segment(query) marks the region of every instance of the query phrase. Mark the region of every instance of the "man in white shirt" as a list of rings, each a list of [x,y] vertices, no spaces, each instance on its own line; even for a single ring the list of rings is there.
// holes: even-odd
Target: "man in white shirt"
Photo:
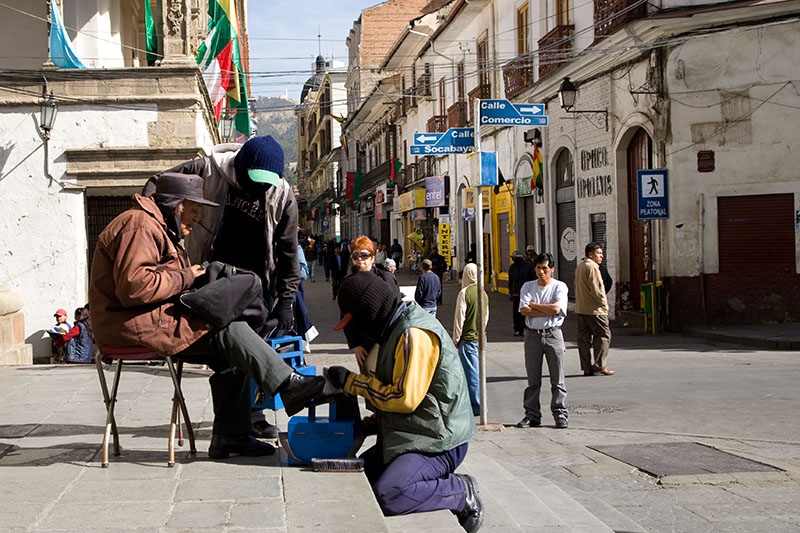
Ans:
[[[567,394],[565,383],[563,365],[565,346],[561,327],[567,313],[568,286],[563,282],[552,278],[554,259],[550,253],[542,253],[535,258],[534,264],[537,280],[526,282],[520,290],[520,313],[525,317],[524,350],[528,384],[524,392],[523,401],[525,416],[516,426],[520,428],[538,427],[541,423],[540,395],[542,376],[542,361],[546,359],[550,377],[552,397],[551,408],[556,428],[563,429],[568,428],[568,416],[565,400]]]

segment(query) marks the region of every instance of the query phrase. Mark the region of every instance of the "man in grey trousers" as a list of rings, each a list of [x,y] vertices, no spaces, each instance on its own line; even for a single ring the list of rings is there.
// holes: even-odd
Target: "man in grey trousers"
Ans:
[[[605,287],[599,265],[603,263],[604,255],[602,247],[597,242],[590,242],[585,248],[585,256],[576,269],[575,280],[575,291],[576,296],[575,311],[578,316],[578,333],[577,340],[581,366],[585,376],[599,375],[613,375],[614,371],[605,366],[610,344],[611,334],[608,316],[608,306]],[[594,352],[594,361],[592,361],[592,348]]]
[[[542,361],[546,358],[551,384],[551,408],[556,428],[563,429],[568,428],[568,412],[565,404],[566,392],[563,365],[565,346],[561,328],[567,313],[568,286],[563,282],[552,278],[554,267],[554,257],[549,253],[544,253],[537,256],[533,262],[537,280],[527,282],[521,287],[519,311],[525,317],[524,350],[528,384],[524,392],[523,401],[525,416],[516,426],[520,428],[538,427],[541,423],[540,395],[542,378]]]

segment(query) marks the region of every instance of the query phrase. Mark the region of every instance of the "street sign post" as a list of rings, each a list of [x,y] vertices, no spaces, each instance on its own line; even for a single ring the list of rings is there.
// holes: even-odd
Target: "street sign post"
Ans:
[[[669,219],[669,204],[668,169],[649,169],[647,170],[637,170],[637,219],[642,220]]]
[[[466,154],[472,152],[474,148],[474,132],[473,128],[451,128],[443,133],[415,133],[413,143],[409,149],[411,155],[461,154]]]
[[[547,126],[550,118],[544,114],[545,108],[544,104],[515,104],[503,99],[495,99],[491,100],[480,100],[480,113],[479,125],[518,126]]]

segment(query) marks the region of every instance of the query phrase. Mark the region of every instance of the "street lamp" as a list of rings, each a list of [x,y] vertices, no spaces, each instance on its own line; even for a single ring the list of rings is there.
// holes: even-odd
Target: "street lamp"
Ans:
[[[50,136],[50,132],[53,126],[57,112],[57,107],[52,90],[49,95],[40,103],[40,121],[39,126],[46,140],[49,140]]]
[[[608,131],[608,110],[577,110],[573,109],[576,102],[577,92],[577,88],[571,81],[569,77],[565,77],[559,90],[559,97],[561,106],[567,113],[586,114],[604,114],[605,130]]]
[[[231,140],[232,135],[234,126],[235,116],[231,114],[230,110],[226,110],[220,122],[221,134],[223,142],[227,142]]]

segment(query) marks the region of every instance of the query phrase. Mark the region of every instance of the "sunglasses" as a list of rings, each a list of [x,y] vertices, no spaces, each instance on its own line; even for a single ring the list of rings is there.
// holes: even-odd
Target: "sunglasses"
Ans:
[[[353,260],[365,260],[373,256],[372,255],[372,254],[367,251],[362,251],[360,252],[353,252],[351,256]]]

